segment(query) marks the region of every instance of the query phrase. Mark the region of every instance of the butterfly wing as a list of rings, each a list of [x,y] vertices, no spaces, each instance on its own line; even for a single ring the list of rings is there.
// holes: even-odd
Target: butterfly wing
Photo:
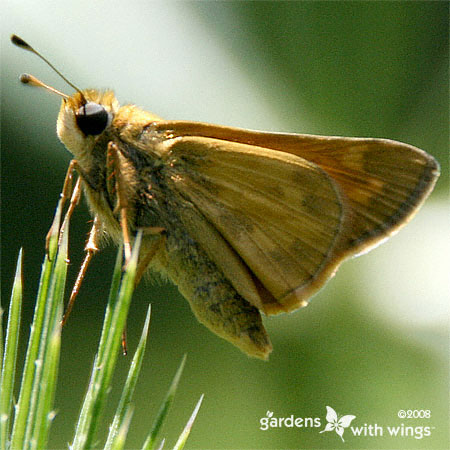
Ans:
[[[347,206],[347,224],[342,241],[343,253],[349,255],[358,254],[369,250],[385,238],[391,235],[410,220],[431,191],[439,174],[439,167],[435,159],[418,148],[391,140],[329,137],[322,137],[299,135],[296,147],[287,147],[290,153],[297,154],[315,163],[331,176],[338,185]]]
[[[433,157],[418,148],[394,141],[382,139],[349,138],[260,132],[192,122],[163,121],[153,124],[153,132],[166,137],[165,143],[174,157],[185,162],[173,169],[180,171],[177,187],[207,217],[249,269],[264,301],[263,311],[270,314],[294,309],[306,304],[306,299],[316,292],[330,277],[345,258],[367,251],[387,238],[409,221],[431,191],[439,174],[439,166]]]
[[[255,305],[268,314],[291,310],[306,304],[305,298],[310,295],[308,291],[318,276],[325,270],[341,232],[343,217],[342,202],[335,184],[325,172],[315,165],[299,157],[248,145],[201,137],[183,137],[169,140],[165,143],[169,160],[167,166],[171,167],[171,189],[177,192],[196,207],[215,228],[249,269],[260,295],[262,304]],[[208,252],[220,268],[222,254]],[[303,293],[296,296],[290,294],[300,289]]]
[[[341,239],[347,256],[356,254],[366,251],[397,230],[409,221],[432,190],[439,175],[439,165],[433,157],[422,150],[410,145],[386,139],[356,138],[321,136],[303,134],[271,133],[191,122],[174,121],[161,123],[161,127],[170,129],[171,136],[201,136],[258,146],[299,156],[315,164],[324,170],[337,183],[347,211],[346,239]]]

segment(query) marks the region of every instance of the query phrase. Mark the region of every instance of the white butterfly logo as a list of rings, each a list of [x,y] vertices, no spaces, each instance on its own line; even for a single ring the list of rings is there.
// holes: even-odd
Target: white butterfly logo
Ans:
[[[345,442],[343,438],[344,429],[349,427],[352,421],[357,416],[351,415],[346,415],[339,418],[335,410],[329,406],[326,406],[327,410],[326,420],[328,422],[324,430],[319,432],[322,433],[327,431],[331,431],[335,430],[337,434],[341,437],[342,441]]]

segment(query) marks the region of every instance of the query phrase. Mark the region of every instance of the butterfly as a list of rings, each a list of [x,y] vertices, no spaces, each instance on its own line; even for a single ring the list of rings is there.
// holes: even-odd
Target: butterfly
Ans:
[[[103,231],[117,243],[124,242],[126,258],[138,229],[144,232],[138,268],[138,279],[148,269],[166,274],[176,285],[201,323],[251,356],[267,359],[272,347],[261,317],[295,310],[308,304],[308,300],[333,276],[341,262],[348,258],[368,251],[396,232],[411,219],[433,188],[439,173],[439,165],[431,155],[411,145],[385,139],[335,137],[255,131],[196,122],[165,120],[132,104],[121,106],[112,91],[80,90],[64,78],[77,91],[70,96],[55,90],[30,75],[24,75],[22,81],[51,90],[63,97],[57,123],[57,136],[73,155],[66,180],[76,171],[94,219],[91,241],[95,250],[98,235]],[[16,44],[41,56],[24,41],[15,36]]]

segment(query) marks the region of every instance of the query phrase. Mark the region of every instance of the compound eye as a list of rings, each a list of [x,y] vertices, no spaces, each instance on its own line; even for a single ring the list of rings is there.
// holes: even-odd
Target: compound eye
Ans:
[[[88,102],[79,108],[75,116],[77,124],[80,129],[86,136],[91,135],[97,135],[103,132],[107,126],[109,117],[108,113],[105,108],[101,105],[93,102]]]

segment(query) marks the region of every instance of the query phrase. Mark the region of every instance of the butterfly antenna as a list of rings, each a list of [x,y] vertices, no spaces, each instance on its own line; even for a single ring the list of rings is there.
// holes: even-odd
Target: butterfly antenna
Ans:
[[[63,80],[80,94],[84,102],[87,103],[86,99],[83,94],[82,91],[71,82],[58,70],[42,55],[32,47],[24,40],[17,35],[13,34],[11,37],[11,42],[15,45],[21,48],[29,51],[35,54],[41,59],[59,75]],[[30,75],[25,75],[20,78],[23,83],[29,83],[43,86],[67,98],[67,96],[58,91],[53,88],[51,88],[38,80],[34,77]]]

